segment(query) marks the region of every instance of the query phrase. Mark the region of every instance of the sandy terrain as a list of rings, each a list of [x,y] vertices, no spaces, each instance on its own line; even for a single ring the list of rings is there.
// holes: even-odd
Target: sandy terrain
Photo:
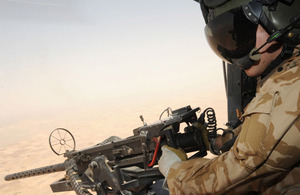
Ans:
[[[107,109],[96,109],[82,110],[78,113],[60,113],[55,116],[50,116],[47,118],[43,118],[21,121],[19,123],[7,125],[0,128],[0,152],[1,156],[0,161],[0,194],[12,195],[25,194],[53,194],[49,185],[53,182],[63,177],[65,173],[62,172],[7,182],[3,178],[8,174],[25,170],[63,162],[65,158],[56,155],[52,152],[48,144],[48,137],[52,130],[59,127],[64,127],[72,132],[76,140],[77,149],[81,149],[98,143],[102,141],[110,135],[117,135],[123,138],[132,135],[132,130],[137,127],[143,125],[139,118],[140,113],[144,115],[145,120],[149,123],[157,120],[162,110],[168,106],[167,100],[163,105],[152,104],[151,108],[147,105],[138,104],[136,107],[131,104],[124,105],[120,107],[113,107],[111,110]],[[226,120],[224,104],[220,104],[215,109],[217,114],[220,113],[218,119],[220,127]],[[220,101],[224,103],[222,96],[220,99],[211,99],[206,102],[202,102],[205,108]],[[184,102],[177,101],[171,108],[177,108],[188,105]],[[192,107],[196,107],[199,100],[191,99],[191,103]],[[73,192],[63,192],[58,194],[76,194]]]

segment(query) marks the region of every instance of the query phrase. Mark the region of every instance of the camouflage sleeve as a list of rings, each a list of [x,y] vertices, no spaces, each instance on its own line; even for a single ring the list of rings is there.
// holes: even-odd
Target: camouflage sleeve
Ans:
[[[233,129],[226,129],[224,134],[221,137],[222,140],[221,141],[222,144],[225,144],[230,141],[235,137],[238,136],[242,128],[242,125],[238,126],[237,128]],[[226,147],[225,149],[227,149]]]
[[[283,66],[285,71],[276,73],[269,78],[256,96],[247,108],[244,114],[244,120],[240,134],[233,147],[227,152],[213,159],[194,159],[183,162],[175,163],[170,170],[167,180],[168,186],[171,194],[222,194],[230,191],[239,194],[243,194],[252,190],[257,191],[266,191],[270,184],[291,170],[300,162],[300,147],[298,143],[300,139],[300,121],[299,117],[300,105],[300,72],[298,66],[290,67]]]

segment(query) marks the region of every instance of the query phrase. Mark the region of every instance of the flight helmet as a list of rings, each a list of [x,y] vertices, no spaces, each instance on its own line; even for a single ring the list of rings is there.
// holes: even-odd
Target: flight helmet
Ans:
[[[206,24],[205,29],[205,34],[208,42],[213,51],[221,58],[227,62],[235,64],[245,70],[250,68],[254,61],[258,61],[261,57],[258,57],[259,50],[265,45],[259,48],[255,48],[256,40],[256,30],[259,23],[270,35],[267,42],[276,41],[283,44],[283,50],[280,56],[285,59],[291,56],[295,47],[300,43],[300,0],[199,0]]]

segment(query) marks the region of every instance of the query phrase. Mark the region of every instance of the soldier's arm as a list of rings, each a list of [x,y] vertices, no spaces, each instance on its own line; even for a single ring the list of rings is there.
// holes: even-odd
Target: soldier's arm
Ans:
[[[200,158],[173,164],[170,170],[167,179],[168,186],[171,194],[215,194],[227,192],[230,190],[240,190],[239,194],[252,190],[263,190],[257,188],[267,188],[270,181],[274,182],[280,180],[300,162],[300,148],[299,144],[300,136],[300,78],[300,68],[299,66],[300,58],[284,67],[285,72],[275,72],[264,84],[247,108],[244,114],[244,121],[241,127],[241,131],[232,148],[228,151],[211,160]],[[294,182],[295,183],[300,183],[300,177]]]
[[[255,120],[261,116],[260,114],[256,114],[245,121],[240,135],[237,141],[231,150],[211,160],[200,158],[174,164],[170,170],[167,180],[169,188],[171,194],[197,194],[222,193],[229,189],[238,185],[242,182],[245,182],[248,178],[251,182],[251,177],[255,177],[255,173],[259,168],[262,176],[269,171],[275,171],[270,169],[262,168],[262,164],[264,164],[269,154],[273,149],[275,141],[266,139],[272,137],[271,133],[271,129],[267,130],[264,125],[259,124]],[[292,148],[285,148],[292,151],[285,151],[288,153],[296,152]],[[297,124],[292,126],[292,128],[297,129],[296,125],[300,124],[299,118]],[[283,159],[278,162],[278,164],[283,163]],[[253,131],[252,127],[256,127],[256,131]],[[263,148],[262,143],[267,142]],[[299,138],[299,130],[294,131],[298,133]],[[295,156],[299,155],[299,149],[298,152]]]
[[[232,146],[234,142],[239,134],[241,130],[242,125],[241,125],[236,128],[237,129],[231,130],[233,129],[228,129],[224,130],[224,131],[223,135],[221,135],[216,138],[215,146],[218,150],[219,149],[224,152],[229,150]]]

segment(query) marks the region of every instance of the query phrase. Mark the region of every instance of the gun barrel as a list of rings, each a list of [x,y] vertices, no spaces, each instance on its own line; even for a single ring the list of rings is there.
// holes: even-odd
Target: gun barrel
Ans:
[[[38,168],[25,171],[20,172],[7,175],[4,179],[7,181],[13,180],[27,178],[25,177],[30,177],[47,174],[57,172],[66,170],[65,169],[65,163],[58,163],[60,164],[56,164],[43,167]]]

